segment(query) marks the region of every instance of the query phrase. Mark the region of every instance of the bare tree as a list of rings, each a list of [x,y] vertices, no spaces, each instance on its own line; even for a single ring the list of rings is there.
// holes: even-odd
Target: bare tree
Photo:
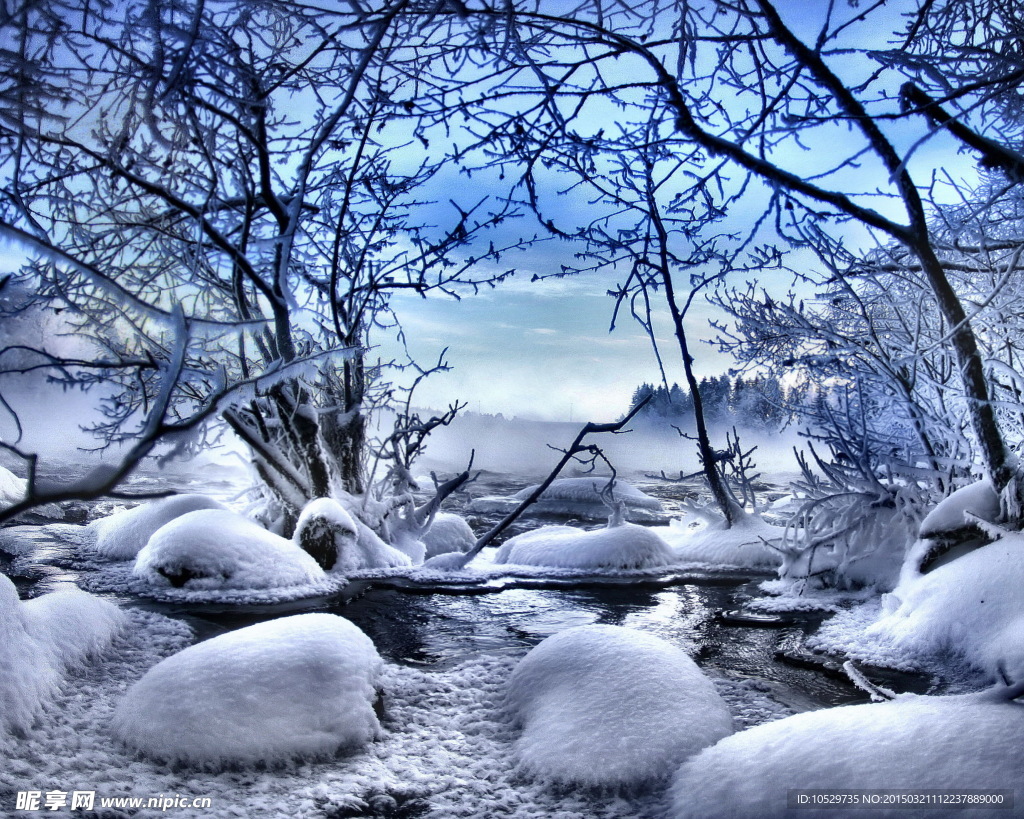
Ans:
[[[996,411],[974,323],[941,258],[933,221],[933,169],[916,161],[918,145],[943,129],[953,132],[983,163],[1016,177],[1015,128],[996,108],[1011,105],[1019,55],[1002,40],[1008,15],[993,18],[973,59],[987,66],[974,83],[956,85],[967,70],[961,61],[942,96],[916,94],[906,83],[920,77],[942,77],[951,60],[941,38],[944,23],[966,31],[970,15],[980,16],[986,4],[921,3],[895,24],[882,1],[854,7],[831,3],[815,9],[780,9],[769,0],[614,3],[590,0],[554,14],[538,2],[502,7],[470,7],[501,67],[473,123],[481,145],[518,167],[524,197],[551,230],[579,234],[553,223],[570,217],[548,191],[561,189],[563,201],[578,195],[577,208],[592,204],[582,188],[607,177],[622,151],[657,162],[652,174],[670,209],[690,223],[673,241],[675,260],[702,263],[702,275],[714,274],[713,263],[755,274],[778,264],[780,250],[834,248],[854,224],[880,245],[897,244],[933,306],[955,366],[974,445],[984,469],[1000,492],[1007,520],[1021,519],[1024,488]],[[635,246],[654,267],[658,248],[639,236]],[[898,44],[890,49],[880,32],[892,32]],[[611,196],[629,188],[623,176]]]
[[[472,192],[465,203],[447,193],[441,206],[429,195],[444,190],[449,156],[419,130],[416,103],[429,59],[450,48],[444,32],[457,18],[423,19],[403,0],[364,10],[357,4],[335,10],[276,0],[189,0],[69,9],[39,0],[8,12],[2,23],[7,71],[0,94],[16,102],[16,115],[0,117],[4,157],[0,162],[0,231],[27,247],[36,259],[19,277],[30,295],[11,310],[60,309],[68,328],[93,345],[94,354],[74,361],[48,348],[10,345],[0,353],[0,368],[7,372],[42,371],[68,386],[103,384],[110,393],[95,431],[103,442],[132,446],[115,475],[117,481],[169,434],[193,432],[213,415],[221,416],[248,446],[280,526],[288,530],[305,501],[337,492],[366,492],[367,414],[394,394],[381,370],[393,362],[370,363],[374,335],[401,332],[390,303],[397,291],[456,294],[505,275],[473,267],[500,254],[493,244],[475,253],[470,246],[479,233],[506,220],[512,207]],[[32,485],[28,503],[46,498]]]

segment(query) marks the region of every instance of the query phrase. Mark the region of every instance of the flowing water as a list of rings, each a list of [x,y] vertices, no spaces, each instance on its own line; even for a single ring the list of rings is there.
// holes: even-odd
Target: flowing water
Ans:
[[[400,580],[355,582],[335,597],[256,607],[162,603],[121,597],[122,604],[144,607],[188,621],[201,639],[271,618],[308,611],[329,611],[351,619],[371,637],[382,655],[394,663],[443,670],[482,653],[520,655],[546,637],[568,627],[593,623],[620,625],[646,630],[686,649],[711,675],[755,682],[779,702],[797,711],[867,700],[866,696],[848,682],[834,661],[810,655],[801,648],[802,638],[819,625],[824,615],[806,612],[782,617],[757,617],[743,613],[744,602],[759,594],[757,584],[768,575],[730,572],[676,575],[639,581],[597,577],[583,579],[519,578],[476,586],[424,586]],[[58,582],[75,580],[73,549],[34,535],[37,545],[32,554],[13,562],[0,551],[0,570],[12,574],[24,595],[36,594]],[[684,485],[651,483],[642,488],[662,497],[669,515],[695,490]],[[523,481],[493,474],[475,494],[508,494],[524,485]],[[212,484],[208,478],[203,488],[227,498],[233,491],[228,479]],[[478,533],[493,525],[496,516],[469,516]],[[525,518],[509,534],[549,521]],[[927,682],[910,678],[899,680],[903,688],[921,689]],[[558,522],[587,526],[593,523],[561,518]]]

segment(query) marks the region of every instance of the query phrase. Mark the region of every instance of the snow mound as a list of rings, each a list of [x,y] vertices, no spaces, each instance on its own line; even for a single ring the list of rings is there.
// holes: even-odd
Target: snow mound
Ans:
[[[201,509],[225,509],[223,505],[214,499],[201,494],[183,494],[157,500],[95,521],[88,527],[96,536],[95,551],[105,559],[121,561],[133,560],[155,532],[167,523],[185,514]]]
[[[8,507],[24,499],[27,491],[27,481],[16,476],[13,472],[0,465],[0,506]]]
[[[598,477],[555,479],[538,499],[543,502],[553,502],[603,504],[601,492],[607,487],[608,478]],[[646,494],[633,485],[616,479],[613,490],[614,500],[624,502],[627,506],[652,509],[661,509],[661,503],[658,499]],[[516,500],[523,500],[530,496],[539,485],[533,485],[522,490],[514,495]]]
[[[673,819],[819,815],[813,810],[787,810],[788,788],[842,790],[873,789],[1014,789],[1019,795],[1024,787],[1024,769],[1018,758],[1019,739],[1024,728],[1024,704],[995,701],[984,694],[952,696],[903,696],[891,702],[839,707],[803,713],[736,733],[687,761],[677,773],[670,792]],[[904,816],[917,814],[906,806],[824,810],[820,816]],[[953,812],[958,816],[979,814],[959,809]],[[982,812],[987,816],[1002,812],[988,807]]]
[[[948,653],[958,655],[995,678],[1001,667],[1012,680],[1024,679],[1024,597],[1020,591],[1024,584],[1024,534],[1008,534],[1000,540],[977,549],[937,568],[928,574],[905,577],[892,593],[882,596],[882,617],[866,629],[865,635],[913,658],[926,658]]]
[[[939,535],[964,528],[968,523],[967,513],[972,514],[986,521],[994,521],[998,519],[1000,508],[999,498],[990,480],[984,479],[955,491],[935,506],[920,524],[919,538],[933,538]]]
[[[43,706],[56,695],[66,672],[78,666],[107,647],[123,624],[124,616],[116,606],[72,587],[64,588],[29,601],[21,601],[14,585],[6,575],[0,575],[0,747],[7,733],[26,733]]]
[[[533,776],[557,782],[612,788],[636,785],[667,776],[681,761],[732,732],[732,716],[711,682],[682,650],[655,636],[619,626],[589,625],[567,629],[542,641],[517,666],[509,679],[508,706],[522,733],[515,745],[522,769]]]
[[[495,558],[495,563],[571,568],[616,569],[640,569],[668,565],[676,561],[670,546],[657,534],[650,529],[631,523],[622,524],[589,531],[566,526],[547,526],[515,536],[501,546]]]
[[[674,561],[732,567],[776,569],[782,561],[782,555],[765,542],[777,542],[784,531],[780,528],[772,525],[757,515],[749,515],[740,519],[730,528],[724,528],[719,524],[702,521],[699,525],[690,526],[674,518],[667,527],[656,527],[655,531],[674,549]]]
[[[157,530],[139,553],[134,568],[134,575],[154,585],[182,587],[197,590],[228,589],[262,589],[314,583],[324,578],[324,574],[314,559],[291,541],[270,532],[237,513],[220,509],[203,509],[178,517]]]
[[[456,552],[465,553],[476,543],[476,536],[466,520],[457,514],[439,512],[435,516],[427,533],[421,538],[426,548],[425,559],[442,554]]]
[[[379,735],[380,728],[373,706],[382,661],[369,638],[347,619],[326,613],[310,613],[264,622],[201,642],[165,659],[149,670],[127,693],[114,714],[112,732],[127,745],[157,759],[181,761],[205,768],[234,763],[280,762],[296,757],[315,757],[361,747]]]
[[[405,554],[387,544],[353,516],[338,500],[322,497],[307,504],[300,516],[293,539],[296,544],[316,558],[320,566],[337,573],[344,574],[360,570],[406,566],[410,565],[410,560]]]

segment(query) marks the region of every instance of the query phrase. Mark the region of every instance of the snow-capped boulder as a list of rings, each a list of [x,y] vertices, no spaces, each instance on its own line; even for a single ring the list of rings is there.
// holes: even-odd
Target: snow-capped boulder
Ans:
[[[196,590],[229,589],[268,589],[312,583],[324,579],[324,573],[313,558],[291,541],[266,530],[243,516],[227,510],[203,509],[176,518],[156,531],[136,559],[134,574],[154,585],[181,587]]]
[[[214,499],[201,494],[183,494],[156,500],[93,522],[88,528],[95,534],[95,551],[104,558],[117,561],[133,560],[155,532],[167,523],[190,512],[206,509],[225,509],[223,505]]]
[[[1024,570],[1024,535],[1013,533],[938,567],[928,574],[905,576],[894,591],[882,598],[882,617],[867,629],[867,636],[887,644],[903,654],[916,658],[931,658],[949,654],[958,655],[995,678],[1001,667],[1013,680],[1024,679]]]
[[[671,787],[672,819],[713,819],[717,817],[772,817],[814,815],[833,817],[944,815],[947,811],[932,812],[900,806],[844,809],[834,806],[822,811],[786,808],[788,789],[843,790],[908,789],[917,792],[926,789],[998,789],[1024,792],[1024,767],[1020,763],[1018,749],[1024,725],[1024,704],[996,701],[984,694],[938,697],[905,695],[891,702],[839,707],[803,713],[739,732],[683,763]],[[961,808],[953,811],[957,816],[1008,813],[987,807],[977,812]]]
[[[425,556],[426,560],[441,554],[457,552],[463,553],[472,548],[476,541],[476,536],[466,520],[457,514],[438,512],[435,516],[427,533],[421,539],[426,549]]]
[[[316,558],[322,568],[341,574],[362,570],[410,565],[411,561],[407,555],[387,544],[345,509],[339,501],[327,497],[311,501],[301,513],[293,539],[296,544]]]
[[[27,486],[26,480],[18,477],[7,468],[0,466],[0,506],[4,507],[8,507],[25,498]]]
[[[21,601],[14,585],[6,575],[0,575],[0,747],[9,732],[25,733],[40,710],[57,692],[66,672],[102,651],[108,646],[124,623],[124,616],[117,606],[72,587],[56,591],[28,601]]]
[[[156,664],[129,690],[114,714],[112,733],[129,746],[157,759],[179,761],[203,767],[235,763],[279,762],[293,758],[321,756],[361,747],[379,735],[380,727],[374,711],[375,689],[383,663],[369,638],[346,618],[324,613],[311,613],[281,618],[234,631],[192,646]]]
[[[515,746],[522,770],[540,779],[596,787],[632,786],[667,776],[686,758],[732,733],[732,719],[728,708],[706,676],[682,650],[651,634],[606,624],[569,628],[542,641],[518,664],[509,680],[508,703],[513,718],[523,731]]]
[[[768,544],[779,540],[784,530],[770,524],[758,515],[747,515],[742,517],[730,528],[724,528],[722,523],[703,521],[693,526],[674,518],[668,526],[653,529],[673,548],[676,561],[700,563],[718,567],[725,566],[765,569],[778,567],[782,559],[780,553]]]
[[[515,536],[501,546],[495,558],[495,563],[586,569],[642,569],[668,565],[676,560],[672,550],[664,540],[650,529],[630,523],[588,531],[566,526],[547,526]]]
[[[973,515],[985,521],[993,522],[997,520],[1000,512],[999,498],[990,480],[986,478],[956,490],[936,505],[922,521],[919,530],[919,538],[932,538],[962,529],[968,525],[968,515]]]

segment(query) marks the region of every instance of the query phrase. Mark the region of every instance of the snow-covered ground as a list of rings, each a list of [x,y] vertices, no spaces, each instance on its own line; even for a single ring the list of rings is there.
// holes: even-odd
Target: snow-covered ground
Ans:
[[[26,739],[15,740],[0,771],[0,804],[11,805],[18,790],[94,791],[99,797],[209,796],[212,807],[200,810],[174,809],[173,816],[272,817],[386,816],[400,804],[415,816],[443,818],[505,816],[515,819],[654,819],[664,812],[664,791],[660,788],[623,793],[557,788],[522,775],[513,749],[519,735],[504,706],[507,686],[518,657],[482,655],[448,671],[434,672],[385,663],[379,680],[384,696],[380,738],[360,751],[317,761],[293,761],[269,768],[244,766],[209,771],[164,764],[132,753],[113,735],[112,722],[126,691],[154,664],[189,645],[193,638],[184,624],[153,613],[128,609],[128,625],[100,661],[73,675]],[[715,687],[732,709],[739,728],[790,714],[750,682],[716,678]],[[136,813],[140,819],[171,815],[154,808]]]

